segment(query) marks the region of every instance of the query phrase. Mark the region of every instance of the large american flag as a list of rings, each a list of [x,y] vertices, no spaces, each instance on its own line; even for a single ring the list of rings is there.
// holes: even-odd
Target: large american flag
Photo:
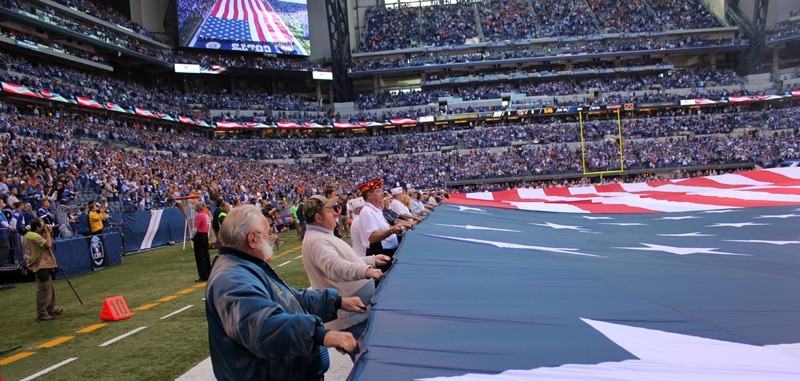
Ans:
[[[520,190],[453,197],[412,230],[405,233],[391,270],[383,277],[370,306],[370,322],[351,375],[351,380],[509,381],[666,380],[800,380],[800,168],[783,168],[675,181],[547,190]]]
[[[259,0],[218,0],[216,4],[198,33],[198,38],[210,40],[266,42],[277,43],[284,43],[293,42],[292,38],[283,22],[267,3]]]
[[[496,192],[481,192],[452,195],[452,202],[467,205],[568,213],[639,213],[684,212],[734,208],[794,205],[800,203],[800,167],[750,171],[698,178],[667,180],[644,183],[612,184],[584,187],[573,187],[534,189],[525,188]]]

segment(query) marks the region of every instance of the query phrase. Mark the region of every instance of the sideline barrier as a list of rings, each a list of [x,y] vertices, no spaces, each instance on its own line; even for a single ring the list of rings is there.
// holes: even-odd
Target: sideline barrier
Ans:
[[[169,208],[146,211],[123,213],[111,213],[112,217],[122,221],[122,245],[124,252],[131,252],[166,245],[170,242],[178,242],[182,241],[185,220],[183,215],[178,208]]]
[[[54,253],[59,264],[64,272],[69,276],[83,273],[91,271],[96,268],[105,267],[122,263],[122,239],[119,232],[110,232],[97,236],[82,236],[66,238],[58,238],[54,241],[55,245]],[[62,272],[56,274],[56,279],[64,278]]]

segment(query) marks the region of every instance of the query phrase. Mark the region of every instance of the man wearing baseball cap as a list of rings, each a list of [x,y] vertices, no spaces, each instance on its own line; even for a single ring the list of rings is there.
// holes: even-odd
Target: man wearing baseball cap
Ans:
[[[375,281],[382,277],[383,272],[375,267],[388,264],[391,260],[387,255],[380,255],[361,257],[343,240],[335,236],[333,231],[337,223],[335,213],[332,208],[338,201],[338,196],[329,199],[317,194],[307,201],[304,211],[307,223],[307,230],[302,247],[303,264],[309,279],[312,289],[321,290],[334,287],[342,297],[359,297],[366,306],[375,294]],[[325,324],[325,328],[352,333],[357,340],[366,329],[368,314],[339,310],[336,319]]]
[[[399,244],[399,242],[397,234],[402,233],[402,228],[398,226],[390,226],[384,217],[382,210],[383,206],[382,179],[373,179],[358,186],[359,190],[366,203],[361,213],[360,218],[362,219],[360,228],[361,230],[362,242],[367,249],[366,254],[369,255],[384,254],[389,256],[393,256]]]

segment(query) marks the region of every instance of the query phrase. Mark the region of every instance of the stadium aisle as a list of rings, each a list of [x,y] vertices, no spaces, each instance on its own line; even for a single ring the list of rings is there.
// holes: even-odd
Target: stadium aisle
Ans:
[[[347,355],[343,355],[334,350],[329,351],[331,362],[330,369],[326,373],[324,378],[328,381],[345,381],[353,366],[352,363]],[[205,359],[180,377],[175,381],[215,381],[212,368],[210,357]]]

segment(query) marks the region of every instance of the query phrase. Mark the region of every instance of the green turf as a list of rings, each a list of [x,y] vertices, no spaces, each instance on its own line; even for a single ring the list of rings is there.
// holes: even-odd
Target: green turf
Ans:
[[[57,305],[65,309],[65,313],[51,322],[35,322],[35,283],[19,283],[15,289],[0,292],[0,351],[20,344],[21,348],[0,356],[0,362],[23,352],[37,352],[35,354],[0,367],[0,379],[19,380],[72,357],[78,358],[40,378],[50,380],[173,380],[209,356],[203,286],[183,295],[178,292],[194,288],[197,275],[192,249],[188,244],[183,252],[180,244],[126,256],[123,264],[98,271],[71,277],[70,280],[85,304],[81,306],[65,280],[55,280]],[[277,252],[271,264],[287,283],[299,289],[309,285],[301,260],[295,259],[302,253],[299,244],[292,232],[284,235],[286,242]],[[115,322],[89,333],[75,333],[79,330],[103,322],[99,318],[104,299],[121,294],[134,314],[130,319]],[[102,343],[139,327],[147,328],[106,347],[98,347]],[[45,343],[67,335],[75,338],[51,348],[36,348]],[[162,320],[161,317],[189,305],[194,306],[183,312]],[[153,303],[159,304],[147,310],[134,311],[137,307]],[[178,297],[164,303],[157,301],[172,294]],[[217,250],[212,250],[212,260]],[[277,267],[290,260],[289,264]]]

